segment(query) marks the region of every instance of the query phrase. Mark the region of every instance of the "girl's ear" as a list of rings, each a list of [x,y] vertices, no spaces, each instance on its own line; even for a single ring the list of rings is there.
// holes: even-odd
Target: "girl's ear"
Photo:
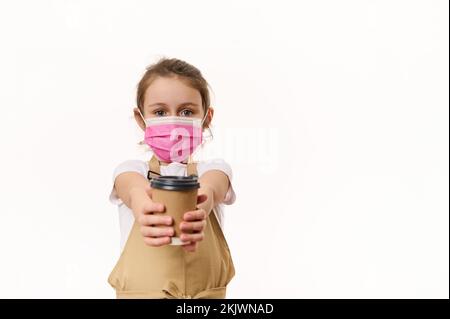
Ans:
[[[210,107],[209,106],[208,113],[206,116],[205,123],[204,121],[204,126],[205,128],[209,128],[210,124],[211,124],[214,113],[214,108]]]
[[[139,127],[144,131],[145,131],[146,127],[145,123],[141,115],[140,114],[139,110],[136,106],[133,110],[135,120]]]

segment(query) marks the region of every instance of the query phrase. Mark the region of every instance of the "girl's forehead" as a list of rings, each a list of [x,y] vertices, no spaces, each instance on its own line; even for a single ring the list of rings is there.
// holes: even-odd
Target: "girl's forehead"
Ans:
[[[165,78],[167,77],[159,77],[154,79],[151,84],[147,88],[145,94],[145,104],[157,103],[159,102],[169,104],[177,104],[181,103],[190,102],[201,104],[201,96],[199,91],[193,88],[188,85],[183,81],[175,77]]]

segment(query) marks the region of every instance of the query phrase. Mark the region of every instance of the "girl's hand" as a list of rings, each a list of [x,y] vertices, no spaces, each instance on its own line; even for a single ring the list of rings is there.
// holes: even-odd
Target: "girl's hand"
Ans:
[[[169,244],[174,233],[173,222],[173,218],[170,216],[163,216],[155,213],[162,213],[164,210],[164,204],[153,202],[151,198],[151,189],[149,185],[146,189],[139,188],[134,188],[130,190],[130,196],[131,208],[136,220],[140,226],[140,231],[146,244],[150,246],[156,247]]]
[[[197,249],[197,242],[203,240],[204,236],[204,229],[206,225],[206,218],[209,216],[205,209],[206,208],[209,197],[207,194],[200,194],[197,199],[197,204],[203,204],[198,206],[205,207],[195,210],[186,212],[183,217],[183,222],[180,223],[180,227],[181,231],[180,237],[181,241],[186,242],[183,247],[186,251],[193,252]]]

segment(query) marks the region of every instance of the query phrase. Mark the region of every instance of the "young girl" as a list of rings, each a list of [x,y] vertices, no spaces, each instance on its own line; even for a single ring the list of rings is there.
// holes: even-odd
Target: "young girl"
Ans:
[[[147,161],[129,160],[121,163],[115,170],[113,176],[114,185],[110,197],[111,202],[118,205],[119,210],[121,237],[121,255],[107,281],[115,288],[117,298],[225,298],[227,285],[233,277],[235,272],[229,248],[223,233],[223,204],[232,204],[235,200],[235,194],[231,185],[232,173],[230,166],[222,160],[218,159],[194,163],[191,156],[202,142],[202,132],[208,129],[213,117],[214,111],[210,104],[208,85],[199,70],[193,66],[181,60],[164,58],[148,67],[137,88],[137,107],[133,110],[136,123],[145,133],[145,143],[152,149]],[[181,234],[178,242],[172,241],[171,237],[174,233],[173,218],[164,214],[164,204],[152,201],[152,191],[149,180],[161,175],[187,176],[192,174],[197,175],[200,184],[196,210],[185,212],[180,226]]]

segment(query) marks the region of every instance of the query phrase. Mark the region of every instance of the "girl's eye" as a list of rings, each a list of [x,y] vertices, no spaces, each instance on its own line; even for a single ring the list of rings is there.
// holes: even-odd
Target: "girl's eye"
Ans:
[[[160,116],[164,116],[165,115],[165,111],[161,110],[158,110],[154,112],[155,115]]]
[[[182,116],[190,116],[194,113],[192,111],[188,109],[185,109],[181,111],[180,114]]]

